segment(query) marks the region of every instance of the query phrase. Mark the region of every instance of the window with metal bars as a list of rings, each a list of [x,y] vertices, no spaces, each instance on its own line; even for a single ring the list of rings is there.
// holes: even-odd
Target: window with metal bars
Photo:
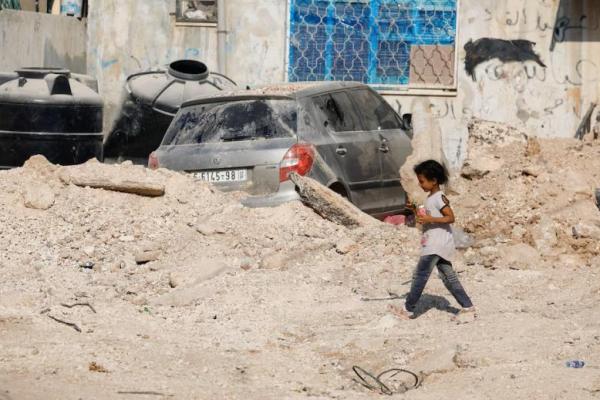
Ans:
[[[455,54],[455,45],[457,21],[457,0],[289,0],[289,35],[287,72],[289,81],[349,80],[359,81],[381,87],[395,88],[401,86],[427,88],[454,88],[456,67]]]

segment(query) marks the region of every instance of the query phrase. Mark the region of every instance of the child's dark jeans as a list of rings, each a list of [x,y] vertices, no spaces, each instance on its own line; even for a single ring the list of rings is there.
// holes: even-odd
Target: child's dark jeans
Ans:
[[[466,293],[457,276],[450,262],[437,255],[427,255],[421,257],[414,272],[410,292],[406,299],[405,307],[407,311],[413,312],[434,267],[437,266],[441,278],[445,286],[450,292],[456,300],[463,308],[467,308],[473,305],[469,297]]]

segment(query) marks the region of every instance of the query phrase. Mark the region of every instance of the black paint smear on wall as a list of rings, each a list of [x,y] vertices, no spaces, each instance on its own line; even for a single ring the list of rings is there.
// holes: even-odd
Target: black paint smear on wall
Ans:
[[[480,38],[474,42],[471,40],[465,44],[464,48],[466,52],[465,65],[466,72],[476,81],[475,68],[480,64],[489,60],[498,59],[503,62],[518,62],[533,61],[546,68],[539,55],[534,52],[533,47],[536,43],[526,40],[507,40],[491,38]]]

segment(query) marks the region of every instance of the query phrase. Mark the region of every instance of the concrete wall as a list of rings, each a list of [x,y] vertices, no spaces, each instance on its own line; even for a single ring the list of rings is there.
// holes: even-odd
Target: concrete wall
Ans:
[[[596,100],[600,75],[600,8],[595,0],[534,0],[528,1],[460,0],[458,54],[458,91],[454,94],[430,92],[426,96],[387,94],[388,101],[403,112],[410,112],[418,104],[441,124],[446,155],[455,166],[465,157],[466,123],[472,117],[505,122],[524,128],[535,135],[568,137],[573,136],[590,103]],[[161,66],[175,59],[184,57],[202,60],[212,69],[216,68],[216,27],[178,27],[169,11],[173,10],[173,0],[90,0],[88,53],[88,72],[98,77],[110,108],[116,105],[125,76],[141,69]],[[226,0],[228,32],[226,74],[240,83],[255,85],[284,80],[286,66],[287,0]],[[504,62],[494,58],[478,64],[475,69],[475,80],[465,70],[465,43],[482,38],[513,40],[519,39],[534,42],[533,51],[539,55],[545,67],[532,60]]]
[[[81,73],[86,73],[86,28],[85,23],[74,18],[31,12],[8,10],[1,10],[0,15],[0,71],[9,71],[22,67],[65,67],[74,72]]]
[[[541,137],[573,137],[590,104],[597,101],[600,72],[600,9],[597,2],[590,0],[534,0],[525,2],[512,0],[501,2],[493,0],[462,0],[460,10],[458,47],[459,51],[458,89],[455,97],[439,97],[389,96],[388,100],[395,105],[401,104],[404,110],[413,109],[417,102],[423,102],[442,128],[446,155],[456,167],[465,156],[466,124],[471,117],[509,123]],[[476,40],[480,38],[521,39],[535,42],[534,50],[540,57],[546,67],[542,67],[535,60],[503,62],[495,58],[480,64],[475,68],[475,80],[465,72],[466,51],[463,46],[470,40]]]

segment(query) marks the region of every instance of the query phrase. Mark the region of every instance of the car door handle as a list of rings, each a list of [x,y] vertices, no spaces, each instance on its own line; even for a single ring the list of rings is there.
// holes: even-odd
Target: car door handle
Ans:
[[[383,144],[377,149],[381,152],[385,153],[389,152],[390,149],[389,148],[386,144]]]
[[[347,154],[347,149],[345,147],[341,147],[341,146],[337,148],[336,147],[336,152],[338,155],[342,155],[342,156]]]

